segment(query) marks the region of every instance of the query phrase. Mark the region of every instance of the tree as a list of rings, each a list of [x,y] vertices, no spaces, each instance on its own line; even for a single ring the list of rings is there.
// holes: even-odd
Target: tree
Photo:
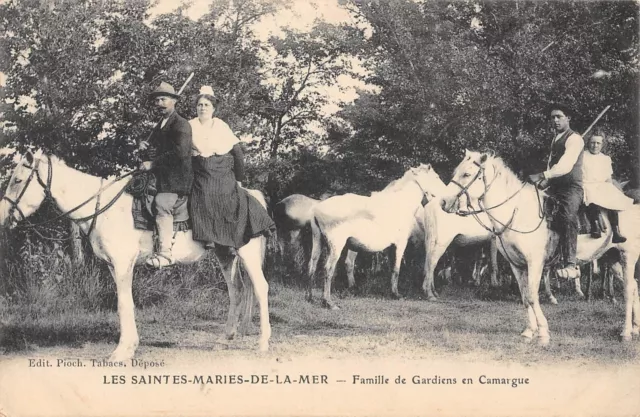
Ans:
[[[637,21],[638,4],[631,2],[563,2],[545,1],[491,2],[442,2],[398,0],[385,2],[373,0],[366,2],[349,2],[348,6],[356,17],[372,31],[359,52],[370,72],[369,82],[379,87],[380,93],[363,97],[339,114],[353,129],[347,140],[343,135],[337,148],[340,153],[354,153],[356,159],[385,159],[394,164],[407,165],[419,161],[432,162],[440,172],[446,173],[456,165],[465,148],[487,148],[495,151],[524,172],[542,169],[548,149],[549,135],[545,107],[559,98],[573,106],[582,117],[574,121],[575,129],[584,129],[606,105],[613,104],[612,111],[602,123],[618,141],[615,157],[620,176],[628,175],[624,168],[634,166],[629,149],[636,146],[638,115],[637,85],[638,75],[635,53],[638,48]]]

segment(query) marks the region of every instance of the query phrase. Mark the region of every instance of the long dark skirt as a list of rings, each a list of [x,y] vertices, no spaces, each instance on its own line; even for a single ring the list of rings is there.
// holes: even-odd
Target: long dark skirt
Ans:
[[[194,240],[238,248],[244,245],[252,238],[268,232],[275,224],[266,211],[255,198],[237,184],[233,168],[235,159],[229,154],[216,155],[206,158],[198,156],[193,158],[194,181],[190,199],[190,213],[192,224]]]

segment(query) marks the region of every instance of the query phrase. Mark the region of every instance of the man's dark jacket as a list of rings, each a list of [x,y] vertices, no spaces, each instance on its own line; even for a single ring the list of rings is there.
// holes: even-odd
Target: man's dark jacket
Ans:
[[[189,122],[174,111],[169,117],[163,128],[156,126],[149,140],[150,145],[154,151],[153,164],[153,171],[157,178],[158,193],[175,193],[183,196],[190,192],[193,180],[192,159],[192,131]]]

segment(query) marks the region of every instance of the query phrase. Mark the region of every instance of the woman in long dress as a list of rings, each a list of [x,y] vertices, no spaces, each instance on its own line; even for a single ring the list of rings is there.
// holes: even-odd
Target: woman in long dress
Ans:
[[[214,116],[216,99],[210,86],[203,86],[197,99],[197,117],[189,121],[192,128],[194,181],[190,198],[190,211],[194,240],[206,242],[207,246],[223,246],[232,251],[243,246],[251,239],[262,234],[268,234],[275,224],[263,206],[239,184],[244,178],[244,158],[241,143],[225,122]]]
[[[612,243],[621,243],[627,240],[621,234],[618,223],[618,211],[627,209],[633,204],[633,200],[625,196],[612,182],[613,171],[611,158],[607,155],[601,153],[604,142],[604,134],[597,132],[589,140],[588,144],[583,156],[583,178],[584,200],[587,207],[587,212],[591,225],[591,236],[598,239],[601,235],[598,218],[600,206],[606,209],[613,231]]]

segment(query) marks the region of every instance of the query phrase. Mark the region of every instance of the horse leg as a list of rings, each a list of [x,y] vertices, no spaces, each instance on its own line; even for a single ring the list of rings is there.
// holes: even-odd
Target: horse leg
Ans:
[[[495,288],[499,287],[498,277],[497,275],[498,271],[497,256],[498,250],[497,246],[496,239],[490,239],[490,253],[491,275],[491,287]]]
[[[343,248],[346,242],[346,238],[338,239],[328,239],[327,240],[328,246],[325,268],[325,276],[323,296],[323,305],[332,310],[337,310],[340,308],[331,300],[331,289],[335,268]]]
[[[528,283],[528,302],[534,313],[538,331],[538,343],[542,346],[548,346],[550,339],[550,335],[547,321],[542,311],[539,301],[539,287],[543,269],[543,260],[535,261],[529,260],[528,265],[527,277]]]
[[[320,256],[321,256],[322,243],[323,241],[321,231],[314,218],[312,219],[311,224],[312,241],[311,242],[311,253],[309,257],[308,276],[307,300],[312,303],[313,297],[312,293],[315,275]]]
[[[239,304],[241,299],[238,297],[240,290],[239,286],[240,284],[237,275],[238,271],[237,258],[216,250],[216,255],[221,267],[222,273],[225,279],[228,291],[229,299],[229,307],[225,329],[225,335],[228,340],[232,340],[237,334],[240,311]]]
[[[243,261],[243,265],[253,285],[254,293],[258,301],[260,312],[260,320],[261,334],[259,344],[259,351],[267,351],[269,346],[269,342],[271,335],[271,328],[269,320],[268,292],[269,287],[262,269],[263,260],[262,255],[262,237],[251,239],[247,244],[238,249],[238,254]]]
[[[613,304],[617,304],[617,301],[615,297],[614,282],[614,278],[619,279],[624,285],[624,271],[621,264],[617,262],[609,266],[608,270],[608,274],[603,278],[603,287],[606,279],[606,287],[608,291],[608,295],[610,299]]]
[[[586,300],[589,301],[592,299],[592,284],[594,272],[592,265],[590,266],[589,267],[587,277],[587,281],[586,286],[587,284]]]
[[[427,301],[436,301],[438,295],[435,289],[435,285],[434,272],[438,262],[444,253],[447,246],[428,241],[426,244],[424,270],[424,278],[422,288],[423,292],[427,297]]]
[[[527,275],[527,271],[510,264],[512,271],[518,285],[522,300],[524,306],[527,314],[527,326],[521,334],[521,336],[527,339],[531,339],[537,330],[537,321],[532,307],[529,302],[529,298],[527,296],[528,290]]]
[[[585,295],[581,289],[581,282],[580,278],[576,278],[574,281],[574,287],[576,292],[580,298],[584,299],[586,298]]]
[[[550,270],[546,268],[543,272],[542,278],[544,286],[544,290],[547,297],[551,304],[555,305],[559,304],[557,300],[554,296],[551,289],[550,282]]]
[[[634,271],[638,258],[637,254],[632,255],[625,251],[621,251],[623,266],[623,273],[619,276],[623,276],[625,311],[625,319],[622,331],[620,337],[623,342],[631,341],[633,334],[638,334],[640,327],[640,319],[638,315],[640,312],[640,301],[638,298],[638,287],[634,277]]]
[[[248,275],[240,270],[237,276],[241,278],[242,288],[240,301],[238,309],[241,319],[239,323],[238,332],[243,335],[248,333],[253,315],[253,308],[255,304],[255,292],[251,280],[245,275]]]
[[[133,358],[139,343],[139,336],[137,330],[135,319],[135,307],[132,294],[132,288],[133,272],[135,264],[135,258],[128,260],[129,261],[108,264],[116,285],[117,295],[118,311],[120,326],[120,334],[118,346],[110,356],[109,360],[112,362],[124,361]]]
[[[391,286],[392,296],[397,299],[401,299],[402,298],[399,293],[398,288],[399,273],[403,257],[408,241],[409,240],[402,240],[400,244],[396,244],[394,252],[395,254],[394,265],[391,278]]]
[[[345,260],[345,267],[347,275],[348,281],[348,286],[350,289],[355,287],[356,285],[354,273],[355,265],[355,261],[357,257],[358,253],[354,251],[348,250]]]

